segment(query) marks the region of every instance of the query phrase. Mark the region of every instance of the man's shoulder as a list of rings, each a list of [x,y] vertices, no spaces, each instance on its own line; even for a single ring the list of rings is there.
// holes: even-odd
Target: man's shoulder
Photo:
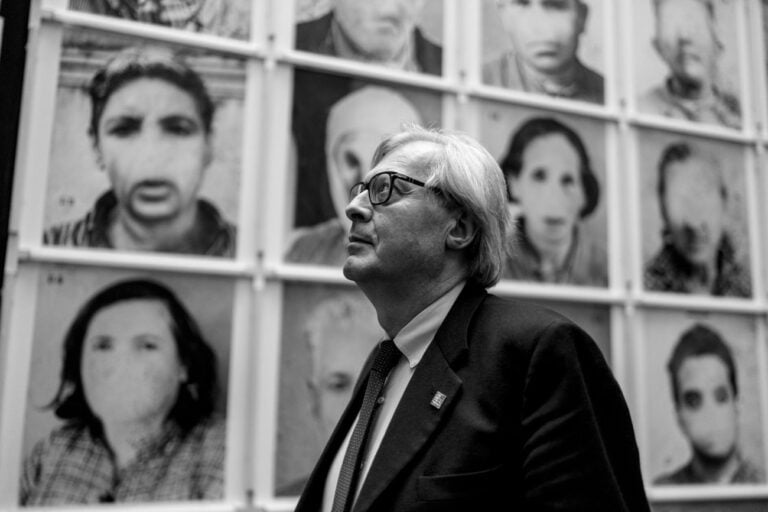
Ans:
[[[317,18],[301,22],[296,25],[296,34],[295,39],[296,49],[318,52],[318,45],[326,39],[330,31],[333,18],[333,13],[330,11],[324,15]]]
[[[505,297],[489,294],[478,309],[474,322],[475,330],[509,340],[514,343],[531,343],[544,338],[555,332],[565,332],[573,329],[580,330],[579,326],[569,318],[545,306],[530,301]]]

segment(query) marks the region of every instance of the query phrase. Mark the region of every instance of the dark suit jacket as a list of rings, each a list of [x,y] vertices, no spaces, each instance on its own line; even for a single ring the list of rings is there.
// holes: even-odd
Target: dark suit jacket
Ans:
[[[389,512],[464,511],[650,511],[640,471],[638,452],[628,408],[621,391],[596,344],[581,328],[559,314],[531,304],[495,297],[471,282],[464,288],[415,371],[376,454],[353,511]],[[319,511],[327,472],[359,408],[371,361],[369,357],[351,401],[324,450],[297,505],[296,512]],[[448,396],[439,409],[429,403],[438,390]]]

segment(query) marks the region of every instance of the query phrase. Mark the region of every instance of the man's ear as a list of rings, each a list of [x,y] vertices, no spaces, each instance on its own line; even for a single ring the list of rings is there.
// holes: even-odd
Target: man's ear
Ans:
[[[477,229],[475,222],[467,214],[462,214],[453,219],[453,225],[447,235],[446,244],[449,249],[456,250],[462,250],[471,244],[475,237]]]

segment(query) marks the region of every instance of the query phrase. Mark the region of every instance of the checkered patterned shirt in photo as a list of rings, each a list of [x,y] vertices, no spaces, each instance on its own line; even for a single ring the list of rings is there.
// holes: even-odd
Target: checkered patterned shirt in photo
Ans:
[[[156,23],[171,26],[177,28],[185,28],[190,22],[196,18],[204,2],[200,0],[102,0],[103,8],[108,14],[134,20]],[[87,10],[80,7],[81,0],[71,0],[70,7],[76,10]]]
[[[21,483],[19,504],[29,506],[121,502],[183,501],[192,500],[214,500],[223,498],[223,478],[225,451],[225,423],[217,418],[202,421],[184,437],[177,425],[171,425],[156,439],[141,448],[133,462],[122,470],[115,467],[112,454],[100,437],[95,437],[88,427],[68,425],[56,429],[49,436],[36,444],[25,462]]]
[[[180,29],[206,33],[224,37],[247,39],[249,34],[250,16],[250,2],[227,0],[69,0],[69,8],[73,10],[150,23]]]

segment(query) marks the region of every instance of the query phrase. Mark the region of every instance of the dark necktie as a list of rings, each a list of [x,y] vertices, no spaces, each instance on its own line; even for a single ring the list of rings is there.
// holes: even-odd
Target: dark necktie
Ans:
[[[345,454],[339,476],[333,502],[332,512],[346,512],[350,510],[355,494],[359,477],[363,464],[365,449],[381,393],[388,374],[400,358],[401,353],[392,340],[384,340],[380,345],[370,372],[358,418]]]

